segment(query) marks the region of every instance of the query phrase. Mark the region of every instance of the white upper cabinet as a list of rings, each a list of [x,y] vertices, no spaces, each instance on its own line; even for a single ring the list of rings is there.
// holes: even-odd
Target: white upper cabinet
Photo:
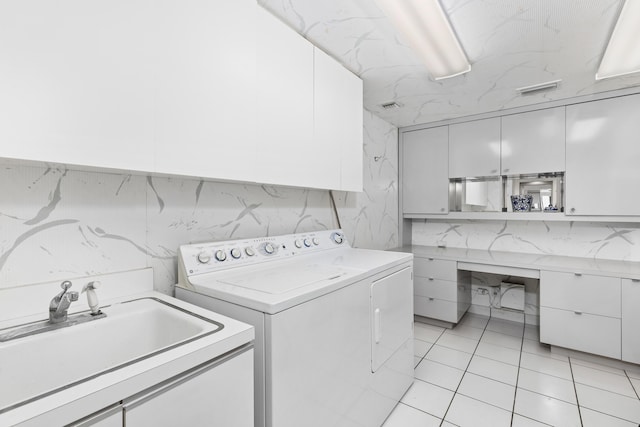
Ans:
[[[0,157],[199,177],[208,179],[253,182],[304,187],[361,191],[363,176],[362,81],[251,0],[117,0],[101,2],[26,0],[0,3],[0,152]]]
[[[257,58],[257,132],[260,148],[260,161],[257,166],[260,181],[267,183],[284,183],[295,177],[294,185],[309,186],[320,183],[308,178],[307,169],[316,162],[308,157],[314,150],[313,132],[314,74],[314,49],[313,45],[266,10],[258,7]],[[335,187],[339,186],[339,170],[335,174]]]
[[[448,210],[448,126],[439,127],[402,133],[402,194],[403,213],[414,214],[446,214]]]
[[[361,79],[346,69],[324,52],[315,47],[314,52],[314,146],[313,155],[307,155],[310,178],[317,180],[317,184],[310,187],[319,187],[349,191],[363,191],[363,85]],[[331,178],[338,171],[339,181]]]
[[[62,0],[53,2],[45,0],[0,1],[0,142],[0,157],[135,170],[152,171],[154,167],[153,151],[154,93],[152,80],[157,70],[154,65],[156,29],[140,24],[148,21],[153,14],[154,2],[119,0],[105,2]]]
[[[155,2],[158,24],[162,29],[158,35],[158,67],[150,76],[157,89],[155,127],[157,166],[158,172],[218,179],[252,181],[258,178],[256,171],[258,142],[256,138],[256,48],[257,8],[254,0],[215,1],[201,0]],[[149,25],[149,18],[139,21]]]
[[[501,138],[500,117],[449,125],[449,178],[500,176],[500,148]]]
[[[505,116],[502,117],[501,153],[502,175],[514,175],[565,171],[565,106]]]
[[[640,198],[636,196],[637,188],[640,183],[640,146],[637,142],[640,131],[640,94],[620,97],[567,106],[566,113],[567,124],[566,159],[566,215],[640,215]]]

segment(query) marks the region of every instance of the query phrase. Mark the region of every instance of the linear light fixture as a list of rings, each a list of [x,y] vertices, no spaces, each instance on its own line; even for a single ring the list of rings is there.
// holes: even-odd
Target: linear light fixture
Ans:
[[[632,74],[640,71],[640,1],[634,0],[626,0],[623,6],[603,56],[595,77],[598,80]]]
[[[438,0],[377,0],[378,5],[390,19],[397,30],[405,36],[406,40],[419,56],[434,79],[438,80],[453,77],[470,71],[471,66]]]

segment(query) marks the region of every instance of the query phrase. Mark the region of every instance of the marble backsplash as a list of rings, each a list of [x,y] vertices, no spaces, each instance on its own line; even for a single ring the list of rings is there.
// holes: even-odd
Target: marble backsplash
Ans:
[[[467,248],[494,251],[508,251],[541,254],[630,261],[640,261],[640,223],[605,223],[565,221],[488,221],[472,220],[444,221],[414,220],[412,226],[412,245],[436,245],[443,241],[447,247]]]
[[[212,182],[180,177],[156,177],[113,173],[70,170],[63,166],[27,166],[8,163],[0,165],[0,289],[42,282],[149,267],[154,268],[154,287],[169,295],[176,280],[178,246],[187,243],[284,234],[336,228],[337,222],[328,191],[273,186]],[[377,249],[387,249],[398,245],[397,186],[397,128],[365,111],[364,116],[364,191],[360,193],[334,192],[340,223],[353,246]]]

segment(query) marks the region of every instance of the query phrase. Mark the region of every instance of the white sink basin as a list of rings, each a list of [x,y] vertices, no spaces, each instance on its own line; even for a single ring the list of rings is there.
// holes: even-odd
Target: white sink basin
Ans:
[[[223,325],[190,313],[163,301],[153,298],[143,298],[101,308],[107,317],[81,324],[0,343],[0,413],[54,392],[99,376],[220,330]]]

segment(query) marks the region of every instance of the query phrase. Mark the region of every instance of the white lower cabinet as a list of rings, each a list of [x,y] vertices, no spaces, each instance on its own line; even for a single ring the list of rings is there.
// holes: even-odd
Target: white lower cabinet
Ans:
[[[415,257],[414,262],[414,314],[416,315],[452,323],[457,323],[469,308],[471,301],[471,286],[470,273],[463,271],[457,271],[457,261]]]
[[[640,364],[640,334],[638,331],[640,324],[640,279],[622,279],[622,360],[625,361]]]
[[[540,271],[540,340],[544,343],[618,359],[621,359],[622,337],[621,278],[609,277],[576,273]]]
[[[126,399],[122,402],[69,425],[71,427],[165,427],[185,426],[194,427],[209,427],[213,426],[236,427],[250,427],[254,425],[253,376],[253,348],[243,352],[231,354],[183,374]]]
[[[249,350],[223,363],[211,365],[177,380],[173,381],[129,402],[125,400],[123,405],[124,415],[124,424],[128,427],[161,426],[172,427],[180,425],[194,427],[222,426],[229,427],[248,427],[253,425],[253,350]]]

